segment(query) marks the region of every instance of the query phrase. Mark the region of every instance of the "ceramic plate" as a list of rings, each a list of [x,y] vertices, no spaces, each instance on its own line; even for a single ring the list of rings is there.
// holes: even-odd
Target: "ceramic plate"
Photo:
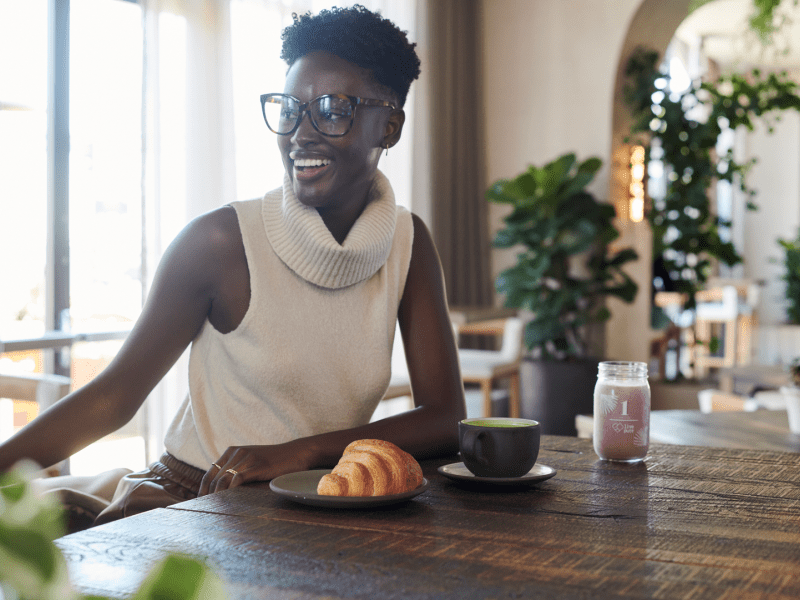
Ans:
[[[485,477],[480,477],[475,475],[467,469],[463,462],[459,462],[442,466],[438,468],[438,472],[452,480],[477,484],[486,484],[494,486],[517,486],[532,485],[550,478],[556,475],[557,471],[553,468],[540,463],[535,464],[533,468],[526,474],[520,477],[501,478]]]
[[[428,488],[429,482],[424,478],[422,484],[413,490],[399,494],[382,496],[358,497],[345,497],[320,495],[316,493],[318,483],[322,476],[330,473],[332,469],[319,469],[288,474],[273,479],[270,483],[270,489],[279,495],[296,502],[308,505],[335,508],[367,508],[394,504],[406,501],[424,492]]]

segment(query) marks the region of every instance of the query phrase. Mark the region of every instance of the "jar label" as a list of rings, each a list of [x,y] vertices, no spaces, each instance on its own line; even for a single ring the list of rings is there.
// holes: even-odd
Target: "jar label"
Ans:
[[[601,457],[624,459],[640,455],[649,445],[649,389],[645,386],[618,385],[602,383],[598,383],[595,393],[595,411],[594,444]]]

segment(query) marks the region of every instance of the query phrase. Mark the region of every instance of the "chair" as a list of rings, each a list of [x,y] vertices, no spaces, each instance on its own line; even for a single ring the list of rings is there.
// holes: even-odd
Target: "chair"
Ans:
[[[0,374],[0,398],[33,402],[37,404],[40,412],[45,410],[71,392],[71,379],[65,376],[45,374]],[[70,471],[68,461],[64,461],[60,467],[61,474],[66,474]]]
[[[744,290],[737,289],[736,285],[722,285],[724,286],[701,291],[696,294],[697,303],[696,312],[696,340],[694,361],[697,377],[703,377],[711,367],[730,367],[749,364],[752,352],[752,337],[757,317],[755,310],[759,297],[758,285],[750,285]],[[721,357],[710,356],[709,345],[714,327],[721,328],[723,333],[723,351]]]
[[[502,335],[500,350],[458,349],[462,380],[466,383],[480,385],[483,398],[483,416],[491,416],[492,396],[493,387],[497,382],[505,379],[509,380],[509,417],[520,417],[520,361],[522,356],[523,322],[518,316],[465,324],[458,327],[459,335],[469,334],[476,335]]]
[[[780,391],[767,389],[760,391],[754,391],[750,396],[746,396],[714,389],[706,389],[698,392],[698,402],[701,412],[708,413],[722,411],[743,411],[750,412],[758,410],[786,410],[786,400]]]

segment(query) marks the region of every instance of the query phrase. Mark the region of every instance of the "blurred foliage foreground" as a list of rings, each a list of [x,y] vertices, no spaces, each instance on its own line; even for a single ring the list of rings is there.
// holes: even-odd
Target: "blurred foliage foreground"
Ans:
[[[100,596],[84,596],[74,591],[70,583],[65,559],[53,541],[65,533],[63,510],[53,499],[36,495],[29,484],[38,470],[35,465],[23,463],[10,473],[0,474],[0,600],[100,600]],[[193,558],[173,554],[166,557],[152,569],[132,598],[138,600],[223,600],[227,597],[221,580],[202,562]]]

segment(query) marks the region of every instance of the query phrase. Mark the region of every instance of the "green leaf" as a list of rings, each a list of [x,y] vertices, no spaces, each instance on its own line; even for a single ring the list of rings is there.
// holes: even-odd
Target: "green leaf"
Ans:
[[[495,236],[492,245],[497,248],[510,248],[520,243],[521,241],[519,234],[515,229],[507,228],[498,231]]]
[[[7,483],[1,480],[0,481],[0,495],[2,495],[5,500],[11,503],[16,503],[22,498],[25,492],[25,486],[21,483],[18,482],[12,483],[10,478]]]
[[[607,264],[610,266],[620,266],[628,262],[638,260],[638,253],[634,249],[630,248],[626,248],[618,252],[610,258]]]
[[[53,579],[56,569],[56,557],[57,549],[47,537],[41,533],[25,527],[9,527],[0,522],[0,544],[6,552],[26,563],[35,570],[44,582]]]
[[[593,175],[599,171],[602,166],[602,160],[597,157],[591,157],[580,164],[578,168],[579,173],[589,173]]]
[[[203,563],[195,559],[178,555],[170,555],[152,570],[131,600],[223,600],[228,598],[220,579],[213,574]]]
[[[149,578],[135,596],[133,600],[191,600],[196,598],[205,570],[205,566],[193,559],[173,555],[167,557],[157,568],[153,569]]]
[[[563,336],[564,330],[563,326],[559,323],[551,320],[544,320],[541,319],[532,321],[527,324],[525,331],[525,342],[529,350],[550,340],[556,339]]]
[[[506,191],[507,180],[499,180],[489,187],[486,193],[487,198],[491,201],[501,203],[507,203],[512,204],[516,202],[516,198],[510,195]]]

